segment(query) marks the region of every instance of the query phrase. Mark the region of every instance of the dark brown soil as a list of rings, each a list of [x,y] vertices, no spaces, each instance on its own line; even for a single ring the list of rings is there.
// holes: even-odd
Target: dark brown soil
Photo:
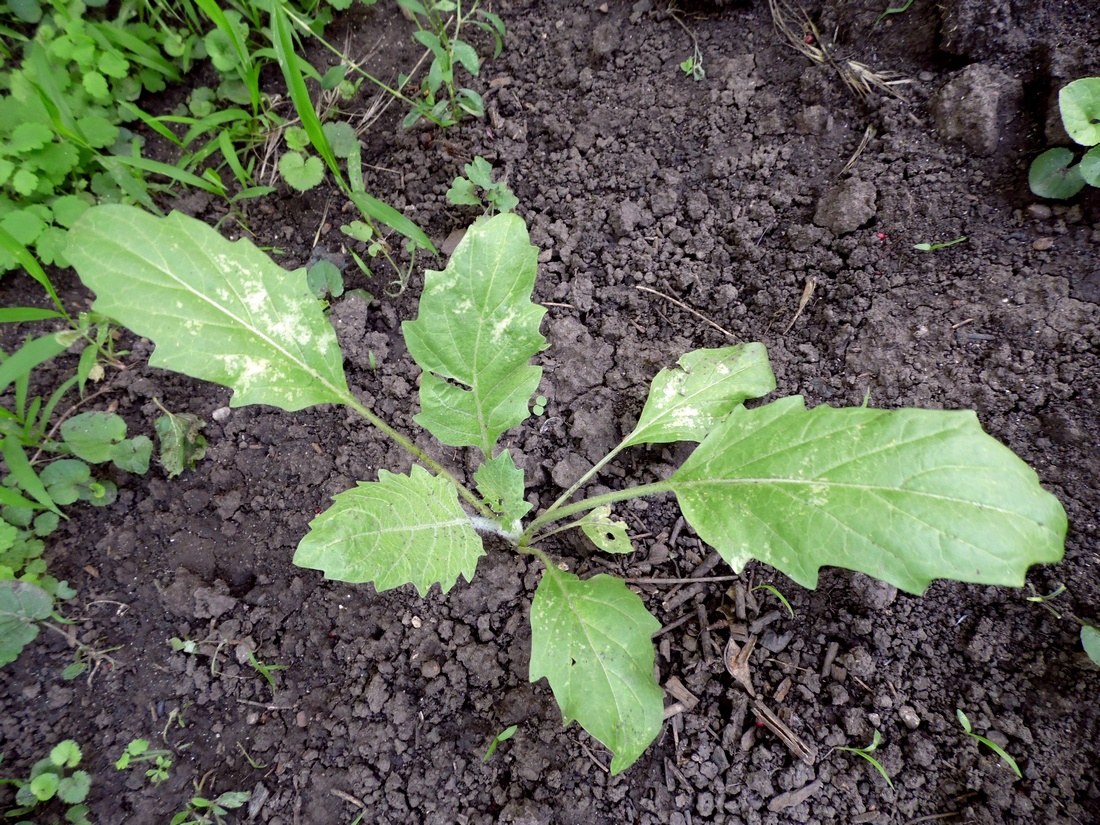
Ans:
[[[1077,625],[1025,600],[1030,592],[938,582],[920,599],[844,571],[828,570],[811,593],[761,565],[749,565],[741,582],[774,583],[792,602],[794,619],[762,597],[754,680],[769,697],[790,678],[783,708],[791,728],[820,751],[810,768],[756,722],[744,693],[721,664],[728,581],[695,589],[637,587],[668,631],[658,638],[660,683],[679,680],[699,704],[670,718],[661,737],[631,770],[610,778],[608,753],[574,725],[565,729],[546,683],[528,684],[528,610],[539,566],[505,551],[488,555],[472,584],[427,596],[333,583],[289,563],[296,544],[331,495],[410,462],[360,420],[338,410],[227,409],[228,391],[143,367],[150,344],[133,341],[132,368],[112,376],[102,405],[115,404],[133,432],[151,434],[155,399],[208,420],[209,456],[181,478],[118,476],[120,500],[108,509],[74,508],[48,549],[51,568],[79,591],[66,610],[86,643],[113,648],[118,665],[69,683],[59,678],[73,651],[48,632],[1,672],[3,776],[23,775],[51,744],[71,736],[85,748],[95,823],[167,823],[203,780],[205,796],[247,789],[253,801],[226,822],[297,823],[905,823],[1100,823],[1100,674],[1080,650]],[[1059,137],[1047,103],[1064,81],[1100,73],[1100,8],[1052,0],[923,0],[873,26],[888,0],[825,0],[806,9],[841,54],[910,79],[891,95],[854,96],[829,66],[813,65],[775,34],[767,3],[692,4],[680,13],[703,51],[707,79],[695,83],[678,69],[692,42],[661,0],[525,2],[496,3],[509,28],[505,52],[474,83],[489,94],[492,122],[467,122],[443,135],[401,132],[395,104],[368,135],[369,190],[404,211],[439,242],[474,216],[445,202],[446,187],[468,158],[482,154],[506,174],[542,255],[536,299],[547,304],[546,412],[507,437],[524,461],[531,499],[544,504],[631,428],[653,375],[688,349],[756,339],[768,344],[782,394],[804,393],[812,403],[976,409],[985,427],[1029,462],[1068,509],[1071,527],[1064,563],[1031,571],[1037,592],[1068,586],[1057,608],[1100,621],[1100,425],[1100,201],[1095,190],[1065,204],[1038,203],[1026,186],[1028,160]],[[416,373],[398,327],[415,313],[417,279],[400,299],[338,301],[332,312],[354,390],[437,457],[467,472],[466,454],[440,448],[414,426]],[[624,561],[598,556],[575,540],[551,548],[575,571],[669,578],[690,575],[712,552],[681,526],[672,500],[648,500],[626,509],[642,550]],[[259,244],[284,249],[283,266],[305,263],[315,241],[338,249],[342,202],[329,190],[248,206],[247,225]],[[383,3],[351,18],[352,55],[380,46],[374,61],[409,67],[416,59],[405,22]],[[170,781],[154,789],[138,770],[116,772],[112,762],[135,736],[175,752]],[[654,478],[685,455],[675,448],[630,450],[604,478],[612,486]],[[1023,780],[957,725],[956,708],[1021,762]],[[895,786],[891,788],[866,760],[833,747],[868,745],[876,728],[885,740],[876,754]],[[32,288],[14,277],[3,281],[4,304],[27,301]],[[278,671],[276,693],[248,663],[247,648]],[[481,759],[494,734],[515,723],[519,730],[487,763]],[[170,637],[204,641],[199,655],[172,651]],[[963,237],[967,242],[926,254],[912,245]],[[797,304],[809,281],[817,286],[800,316]],[[202,216],[214,222],[225,208],[212,203]],[[849,166],[867,127],[876,132]],[[382,284],[348,280],[382,296]]]

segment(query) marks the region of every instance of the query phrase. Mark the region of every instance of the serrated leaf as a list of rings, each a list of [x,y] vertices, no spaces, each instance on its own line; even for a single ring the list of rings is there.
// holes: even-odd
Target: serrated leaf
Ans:
[[[321,570],[327,578],[356,583],[372,581],[379,592],[412,583],[423,597],[436,581],[446,593],[455,583],[459,574],[471,581],[479,558],[485,553],[482,542],[459,504],[456,488],[444,479],[435,477],[416,464],[408,477],[380,470],[378,482],[359,482],[357,487],[335,496],[333,505],[310,523],[310,531],[301,541],[292,560],[297,566]]]
[[[661,625],[645,608],[640,599],[621,580],[602,574],[583,581],[573,574],[547,566],[531,606],[532,648],[530,666],[530,681],[547,677],[566,724],[574,720],[614,753],[610,771],[615,775],[633,764],[660,732],[663,719],[663,692],[655,680],[652,636]]]
[[[482,463],[475,472],[474,479],[478,490],[492,509],[501,516],[501,521],[506,530],[517,530],[524,515],[531,509],[531,505],[524,499],[524,471],[516,467],[508,449]]]
[[[9,580],[0,580],[0,666],[8,664],[16,659],[24,647],[36,638],[39,632],[37,622],[50,617],[53,607],[53,598],[39,586],[25,582]]]
[[[361,145],[353,127],[345,121],[323,123],[322,129],[330,144],[334,155],[340,158],[348,158]]]
[[[60,742],[55,746],[51,750],[49,758],[51,763],[56,766],[64,768],[72,768],[79,764],[82,754],[78,744],[74,740],[68,739]]]
[[[414,419],[448,446],[476,446],[488,457],[501,433],[525,420],[529,414],[528,403],[541,378],[541,368],[529,364],[530,359],[547,345],[538,328],[546,309],[530,301],[537,268],[537,249],[530,244],[524,220],[509,213],[475,223],[460,242],[444,271],[428,271],[416,321],[403,322],[403,332],[410,352],[423,371],[420,390],[421,412]]]
[[[321,183],[324,175],[324,165],[320,158],[313,156],[306,157],[298,152],[291,151],[283,154],[278,163],[279,172],[288,185],[299,191],[306,191],[315,187]]]
[[[86,771],[78,770],[60,781],[57,790],[57,796],[64,803],[72,805],[82,802],[86,798],[91,786],[91,777]]]
[[[127,428],[125,421],[117,414],[99,411],[80,413],[64,421],[61,426],[60,430],[63,441],[69,446],[77,457],[92,463],[103,463],[111,460],[114,447],[125,439]]]
[[[167,413],[155,420],[154,427],[160,442],[159,461],[170,479],[179,475],[186,469],[193,469],[196,463],[206,455],[207,441],[201,431],[207,424],[191,413],[176,414]]]
[[[619,554],[629,554],[634,552],[634,548],[628,536],[627,525],[620,520],[611,518],[611,505],[602,505],[588,512],[580,521],[579,526],[582,531],[600,551]]]
[[[1035,472],[999,442],[984,433],[972,411],[834,409],[823,405],[808,411],[799,395],[751,410],[739,406],[702,443],[669,480],[685,518],[738,572],[749,559],[756,558],[782,571],[807,588],[816,588],[819,567],[829,564],[861,571],[913,593],[922,593],[934,578],[947,578],[969,582],[1021,586],[1030,564],[1055,562],[1063,556],[1067,521],[1058,499],[1041,489]]]
[[[654,379],[643,411],[634,430],[623,442],[623,446],[682,441],[700,441],[737,406],[749,399],[762,397],[777,388],[765,346],[756,342],[717,349],[701,349],[687,353],[680,358],[676,368],[661,370]]]
[[[86,285],[98,294],[93,309],[157,343],[149,364],[233,388],[230,405],[267,404],[291,411],[318,404],[344,402],[348,392],[335,333],[306,287],[304,270],[285,271],[246,239],[230,243],[205,224],[177,212],[159,219],[133,206],[105,205],[87,210],[69,232],[68,257]]]

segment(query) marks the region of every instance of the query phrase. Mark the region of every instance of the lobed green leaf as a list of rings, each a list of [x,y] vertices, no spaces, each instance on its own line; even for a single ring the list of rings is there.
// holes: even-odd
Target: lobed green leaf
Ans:
[[[98,294],[93,309],[157,343],[149,364],[227,386],[235,391],[230,405],[267,404],[291,411],[318,404],[345,402],[348,392],[335,333],[306,286],[304,270],[285,271],[246,239],[230,242],[201,222],[176,212],[161,219],[132,206],[104,205],[87,210],[70,231],[68,257],[86,285]]]
[[[681,357],[676,368],[662,370],[654,379],[644,408],[637,425],[621,446],[682,441],[699,442],[736,407],[748,399],[764,397],[777,387],[764,345],[756,342],[717,349],[702,349],[689,352]]]
[[[334,504],[310,523],[310,531],[301,541],[292,560],[299,566],[323,571],[326,578],[355,583],[371,581],[379,592],[412,583],[423,597],[436,581],[446,593],[455,583],[459,574],[471,581],[479,558],[485,553],[482,542],[459,503],[455,487],[443,478],[435,477],[416,464],[407,477],[380,470],[378,482],[359,482],[357,487],[334,496]]]
[[[502,524],[506,530],[518,530],[523,516],[531,509],[531,505],[524,499],[524,471],[516,467],[508,450],[504,450],[498,455],[484,462],[477,468],[474,477],[477,488],[491,508],[500,515]]]
[[[548,565],[538,587],[531,608],[532,647],[530,665],[530,681],[547,678],[567,725],[574,720],[614,753],[610,771],[615,775],[634,763],[657,736],[663,722],[663,692],[654,677],[654,652],[652,636],[661,625],[645,608],[640,598],[616,578],[601,574],[586,580]]]
[[[628,554],[633,553],[635,549],[628,536],[627,525],[622,521],[611,518],[611,505],[601,505],[588,512],[579,522],[580,529],[593,543],[597,548],[604,552],[620,554]]]
[[[799,395],[751,410],[739,407],[713,431],[669,480],[687,520],[738,572],[749,559],[756,558],[782,571],[807,588],[816,587],[820,566],[833,565],[864,572],[918,595],[937,577],[980,583],[1021,586],[1030,564],[1055,562],[1063,556],[1067,520],[1058,500],[1042,489],[1034,472],[1008,449],[983,432],[973,411],[835,409],[823,405],[808,411]]]
[[[528,403],[541,378],[541,368],[529,364],[531,358],[547,346],[538,328],[546,309],[530,302],[537,268],[537,249],[529,243],[526,226],[519,216],[503,214],[473,224],[455,250],[445,270],[427,272],[417,320],[403,322],[403,331],[410,353],[424,371],[420,388],[421,412],[414,419],[449,447],[475,446],[489,457],[500,434],[529,417]]]

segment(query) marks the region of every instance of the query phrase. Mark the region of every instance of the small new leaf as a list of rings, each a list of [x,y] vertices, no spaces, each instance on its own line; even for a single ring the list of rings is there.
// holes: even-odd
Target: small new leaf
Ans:
[[[585,515],[579,524],[581,531],[601,550],[609,553],[628,554],[634,552],[634,548],[627,534],[627,525],[619,520],[611,519],[611,505],[603,505],[595,508]]]
[[[516,467],[507,449],[493,458],[482,463],[475,472],[474,479],[478,490],[492,509],[501,516],[502,524],[507,531],[516,531],[524,515],[531,509],[531,505],[524,499],[524,471]]]
[[[348,582],[373,582],[379,592],[412,583],[423,597],[436,581],[446,593],[455,583],[459,574],[472,581],[478,560],[484,553],[482,542],[459,504],[455,487],[443,478],[435,477],[416,464],[408,477],[380,470],[378,482],[359,482],[357,487],[334,496],[334,504],[310,523],[310,531],[301,541],[292,561],[298,566],[321,570],[327,578]]]
[[[444,272],[428,270],[416,320],[403,322],[403,333],[410,352],[423,371],[420,389],[421,412],[414,419],[443,443],[453,447],[475,446],[488,458],[500,434],[525,420],[529,414],[528,404],[541,379],[541,368],[529,364],[530,359],[547,346],[538,328],[546,309],[531,302],[537,266],[537,249],[529,243],[525,222],[516,215],[502,214],[472,225],[456,248]]]
[[[766,348],[759,342],[717,349],[701,349],[686,353],[679,360],[678,367],[662,370],[654,379],[644,408],[635,429],[623,442],[623,447],[639,444],[685,441],[699,442],[736,407],[748,399],[763,397],[776,388],[776,381],[770,366]]]
[[[640,599],[620,580],[604,574],[585,580],[551,566],[546,568],[531,605],[532,647],[530,665],[531,682],[546,676],[562,713],[565,726],[575,719],[585,730],[614,752],[610,771],[615,775],[632,765],[659,733],[663,720],[663,692],[654,677],[654,653],[652,637],[661,624],[647,612]]]

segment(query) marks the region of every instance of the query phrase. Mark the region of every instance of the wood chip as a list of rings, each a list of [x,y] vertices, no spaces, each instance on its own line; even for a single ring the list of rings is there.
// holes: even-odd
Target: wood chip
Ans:
[[[667,681],[665,685],[666,692],[680,703],[684,705],[685,709],[689,712],[697,706],[699,701],[683,684],[679,678],[675,676],[671,676]]]
[[[828,678],[830,674],[833,662],[839,651],[839,644],[835,641],[830,643],[826,651],[820,674],[822,679]]]
[[[751,636],[742,648],[735,640],[731,637],[726,646],[723,658],[727,670],[746,690],[751,697],[756,695],[752,682],[748,661],[756,643],[756,638]]]
[[[811,767],[815,764],[818,752],[815,746],[805,741],[795,733],[774,713],[764,704],[760,696],[752,701],[752,707],[758,718],[797,756],[805,763]]]
[[[772,799],[768,805],[770,811],[775,812],[790,807],[797,806],[816,794],[823,788],[822,780],[815,780],[799,789],[780,794]]]
[[[773,693],[773,699],[778,703],[784,702],[793,684],[791,677],[787,676],[780,684]]]

